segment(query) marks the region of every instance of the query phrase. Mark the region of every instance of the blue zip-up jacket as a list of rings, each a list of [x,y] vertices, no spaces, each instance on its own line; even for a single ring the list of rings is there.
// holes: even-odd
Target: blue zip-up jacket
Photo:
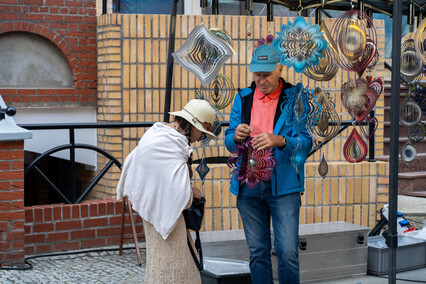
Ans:
[[[281,110],[286,106],[284,98],[289,96],[288,91],[295,87],[281,79],[283,83],[283,90],[279,98],[274,120],[274,127],[273,134],[286,137],[286,146],[281,148],[272,148],[273,154],[278,163],[271,176],[272,194],[278,196],[298,192],[304,192],[304,164],[300,165],[299,172],[299,176],[296,172],[289,159],[290,155],[300,143],[299,149],[308,154],[313,144],[312,139],[305,127],[302,132],[298,133],[294,121],[294,115],[289,115],[290,112]],[[238,125],[244,123],[250,125],[250,120],[255,84],[253,81],[251,87],[240,90],[234,100],[230,118],[230,125],[225,132],[225,145],[229,152],[235,151],[234,133]],[[240,185],[233,175],[231,181],[231,192],[238,196]]]

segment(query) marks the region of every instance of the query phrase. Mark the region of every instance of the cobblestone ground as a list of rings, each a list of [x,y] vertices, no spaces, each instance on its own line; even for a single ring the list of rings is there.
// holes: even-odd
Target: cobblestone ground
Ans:
[[[30,270],[0,270],[0,284],[19,283],[33,284],[38,283],[59,283],[57,284],[68,283],[144,283],[145,267],[145,249],[140,249],[142,262],[141,266],[137,265],[136,251],[133,249],[123,250],[122,256],[119,256],[118,251],[90,252],[86,253],[47,257],[42,257],[28,260],[34,267]]]

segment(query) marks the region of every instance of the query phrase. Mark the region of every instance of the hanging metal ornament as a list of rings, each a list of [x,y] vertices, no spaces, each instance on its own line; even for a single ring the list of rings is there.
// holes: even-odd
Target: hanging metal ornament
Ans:
[[[366,139],[368,139],[372,138],[374,134],[378,127],[379,122],[378,121],[376,117],[372,117],[368,116],[363,120],[367,123],[365,125],[361,124],[358,124],[359,128],[360,126],[361,131]]]
[[[242,183],[246,183],[248,187],[252,188],[256,187],[258,183],[265,181],[270,181],[273,169],[276,167],[277,163],[276,159],[274,158],[270,149],[258,150],[254,149],[252,145],[252,138],[248,138],[246,141],[236,145],[235,150],[227,161],[227,165],[231,168],[236,180]]]
[[[323,153],[322,158],[319,164],[318,168],[318,172],[324,179],[326,175],[327,175],[329,167],[327,161],[326,162],[325,158]]]
[[[281,110],[287,112],[290,117],[294,117],[295,119],[293,127],[298,133],[304,130],[307,124],[308,117],[310,112],[315,109],[309,104],[312,102],[313,91],[308,89],[304,87],[302,83],[297,83],[295,87],[286,90],[287,99],[286,102],[281,105]]]
[[[333,55],[335,62],[340,68],[344,70],[358,73],[359,77],[361,77],[365,69],[375,57],[377,46],[376,30],[372,20],[364,13],[358,10],[349,10],[341,15],[334,24],[331,33],[332,37],[337,44],[337,55]]]
[[[282,24],[280,28],[281,32],[277,32],[278,37],[272,42],[272,45],[276,51],[280,53],[281,57],[280,61],[281,65],[288,65],[288,68],[293,67],[295,72],[299,73],[303,73],[307,67],[320,64],[319,58],[324,57],[322,54],[328,47],[328,43],[324,38],[319,30],[320,29],[319,25],[313,25],[311,20],[308,24],[303,16],[297,16],[292,24],[289,20],[288,25]]]
[[[312,137],[318,141],[326,141],[332,138],[336,135],[340,128],[340,120],[339,116],[336,111],[334,103],[331,101],[330,94],[324,92],[319,88],[315,88],[314,92],[313,103],[311,103],[312,109],[308,117],[308,130]]]
[[[332,79],[338,71],[338,67],[335,62],[333,58],[338,58],[337,53],[337,47],[332,38],[323,20],[320,24],[320,32],[323,32],[323,37],[328,43],[328,48],[322,53],[323,57],[319,57],[319,65],[314,65],[308,66],[304,72],[305,75],[312,79],[316,81],[328,81]]]
[[[354,128],[351,133],[344,145],[343,148],[343,153],[346,160],[351,163],[355,163],[363,161],[365,159],[368,150],[367,145],[355,128]]]
[[[350,80],[342,85],[341,88],[342,100],[342,104],[346,109],[351,116],[355,120],[359,113],[365,112],[366,99],[364,95],[367,90],[368,86],[366,82],[359,77],[354,83]]]
[[[219,38],[220,38],[227,43],[231,47],[233,47],[233,42],[231,37],[228,32],[222,29],[216,28],[210,28],[209,31],[213,34]]]
[[[423,63],[424,64],[426,65],[426,17],[420,24],[416,32],[415,37],[415,48]]]
[[[408,138],[409,138],[411,142],[418,142],[424,139],[426,132],[426,127],[424,123],[423,122],[419,122],[414,126],[405,128],[406,134]]]
[[[234,55],[234,51],[230,45],[218,36],[216,36],[207,29],[203,23],[192,30],[184,44],[176,51],[172,54],[177,63],[184,68],[191,72],[201,81],[203,85],[208,85],[217,75],[225,62]]]
[[[235,94],[233,85],[229,77],[223,74],[219,74],[210,84],[206,85],[200,85],[199,89],[199,93],[203,95],[209,102],[212,106],[219,110],[225,108],[233,101]]]
[[[406,142],[401,150],[401,157],[403,161],[407,164],[408,164],[414,160],[417,154],[417,151],[415,147],[409,142]]]
[[[363,78],[358,78],[355,83],[347,82],[342,85],[342,103],[349,113],[357,123],[361,123],[364,120],[374,107],[383,90],[383,82],[380,78],[376,78],[370,82],[369,82]]]
[[[412,85],[419,82],[423,76],[423,63],[420,55],[416,52],[415,45],[415,33],[408,33],[403,37],[401,45],[401,51],[400,72],[401,76],[405,81],[401,81],[405,84]]]
[[[203,155],[202,159],[200,163],[196,168],[197,173],[198,173],[202,182],[202,184],[204,184],[205,178],[207,174],[208,174],[210,170],[204,157],[204,146],[203,148]]]
[[[412,93],[413,99],[420,107],[423,115],[426,115],[426,87],[418,83],[413,86],[412,87]]]
[[[420,106],[410,97],[407,97],[400,107],[400,123],[405,127],[412,127],[416,125],[420,120],[422,114]]]

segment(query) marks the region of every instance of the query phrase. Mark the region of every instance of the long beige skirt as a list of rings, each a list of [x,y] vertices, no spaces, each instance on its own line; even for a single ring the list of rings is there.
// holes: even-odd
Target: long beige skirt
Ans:
[[[145,232],[147,256],[146,264],[145,284],[164,284],[168,283],[191,284],[197,284],[201,283],[200,273],[191,255],[187,242],[187,231],[183,215],[181,215],[177,224],[166,240],[156,231],[152,224],[144,220],[143,223]],[[192,244],[192,239],[190,239]]]

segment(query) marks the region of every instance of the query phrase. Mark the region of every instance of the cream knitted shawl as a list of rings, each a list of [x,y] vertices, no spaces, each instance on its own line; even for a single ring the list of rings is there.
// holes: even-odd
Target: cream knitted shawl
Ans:
[[[124,163],[121,176],[117,188],[117,198],[120,199],[124,196],[128,196],[134,210],[138,212],[142,218],[152,224],[157,231],[165,240],[171,232],[177,223],[179,217],[187,204],[191,195],[191,190],[188,166],[186,164],[192,150],[186,137],[178,132],[173,128],[168,126],[163,123],[155,123],[143,136],[138,145],[127,157]]]

